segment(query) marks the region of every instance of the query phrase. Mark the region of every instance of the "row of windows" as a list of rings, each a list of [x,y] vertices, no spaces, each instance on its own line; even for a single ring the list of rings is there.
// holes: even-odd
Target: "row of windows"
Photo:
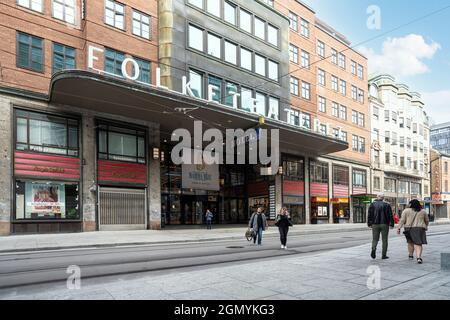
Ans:
[[[105,0],[105,24],[118,28],[118,29],[125,30],[125,5],[112,0]],[[76,0],[52,0],[52,13],[53,17],[71,24],[75,24],[76,20]],[[132,34],[147,39],[151,39],[151,20],[150,16],[133,9],[132,14]],[[17,4],[37,12],[43,12],[43,0],[17,0]]]
[[[332,74],[331,79],[331,89],[336,92],[340,92],[341,95],[346,96],[347,94],[347,81],[340,79]],[[365,95],[364,90],[358,88],[351,84],[351,98],[355,101],[357,101],[364,105],[365,99]],[[318,71],[318,84],[322,86],[326,86],[326,72],[320,69]]]
[[[231,82],[226,81],[213,75],[211,75],[194,70],[190,70],[189,76],[190,88],[195,96],[199,98],[205,98],[206,88],[210,86],[213,88],[211,100],[232,107],[236,106],[240,109],[247,111],[254,111],[262,115],[266,115],[270,114],[272,118],[279,119],[279,106],[280,102],[278,98],[254,90]]]
[[[188,45],[189,47],[202,52],[231,64],[238,66],[248,71],[254,72],[261,76],[267,77],[274,81],[279,81],[279,64],[251,50],[247,49],[224,38],[189,23],[188,30]]]
[[[307,38],[311,37],[310,36],[310,23],[306,20],[302,18],[300,18],[300,29],[299,26],[299,19],[298,15],[293,12],[289,11],[288,17],[290,22],[290,28],[294,31],[298,33],[298,32],[303,36]]]
[[[17,66],[21,68],[27,69],[38,72],[44,72],[44,39],[19,32],[17,34]],[[74,48],[57,43],[53,43],[52,73],[64,70],[76,68],[76,49]],[[105,71],[118,76],[123,77],[121,69],[125,58],[125,54],[111,49],[105,48]],[[151,77],[150,62],[139,58],[134,57],[134,59],[140,67],[138,81],[145,83],[151,83]]]
[[[424,162],[422,161],[414,160],[413,162],[412,158],[408,157],[405,158],[404,156],[398,157],[398,155],[394,153],[391,158],[391,153],[387,152],[385,154],[385,164],[388,164],[396,166],[400,165],[400,167],[405,167],[403,168],[410,169],[419,170],[420,172],[424,172],[425,166]]]
[[[57,19],[64,21],[68,23],[75,24],[75,0],[52,0],[52,16]],[[17,0],[17,4],[37,12],[43,12],[43,0]]]
[[[418,134],[426,138],[428,136],[425,128],[423,124],[413,123],[412,118],[407,118],[403,117],[399,117],[397,112],[388,110],[384,110],[384,121],[387,123],[393,122],[396,126],[398,124],[399,128],[406,128],[412,131],[414,134]],[[375,107],[373,109],[373,116],[374,120],[379,120],[380,116],[379,108]]]
[[[401,181],[403,180],[398,181],[394,179],[388,178],[384,178],[384,191],[387,192],[396,193],[397,189],[399,193],[407,194],[418,195],[422,194],[421,189],[422,191],[422,186],[420,183],[416,183],[407,181]],[[374,177],[374,190],[381,190],[381,177]]]
[[[79,138],[79,130],[80,124],[78,119],[73,118],[69,118],[22,110],[15,110],[16,132],[15,141],[17,150],[61,155],[79,157],[79,151],[80,147]],[[145,131],[119,127],[106,124],[98,124],[98,155],[99,159],[103,159],[146,164],[146,135]]]
[[[329,166],[326,162],[311,161],[310,166],[311,183],[328,183],[329,175]],[[349,168],[340,166],[333,166],[333,184],[348,185],[349,183]],[[367,188],[367,171],[359,169],[352,169],[352,181],[353,187],[363,188]]]
[[[249,11],[237,5],[230,1],[222,0],[188,0],[189,3],[217,17],[222,19],[226,22],[231,24],[255,36],[260,39],[269,43],[279,48],[279,29],[273,25],[253,14]]]
[[[365,139],[364,137],[360,137],[356,135],[352,135],[352,150],[356,152],[365,153],[366,151]]]
[[[338,65],[341,69],[346,70],[347,68],[347,59],[345,55],[339,52],[335,49],[331,47],[331,62],[336,65]],[[364,80],[364,68],[365,67],[351,59],[350,64],[350,70],[352,75],[356,76],[362,80]],[[325,59],[326,57],[326,46],[324,42],[317,40],[317,54],[320,58]]]

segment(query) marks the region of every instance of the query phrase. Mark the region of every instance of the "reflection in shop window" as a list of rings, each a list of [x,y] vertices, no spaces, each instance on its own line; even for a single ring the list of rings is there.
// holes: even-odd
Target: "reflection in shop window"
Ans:
[[[238,93],[238,86],[235,84],[231,83],[227,83],[226,85],[225,102],[226,105],[231,107],[235,106],[233,104],[233,100],[236,93]]]
[[[38,152],[74,156],[78,156],[78,121],[74,119],[69,119],[32,112],[17,110],[16,113],[16,150]]]
[[[302,160],[285,160],[283,163],[283,170],[284,178],[288,180],[301,181],[305,180],[304,179],[304,161]]]
[[[110,126],[102,123],[99,127],[99,134],[98,138],[99,144],[98,151],[100,159],[130,162],[134,162],[144,164],[146,163],[145,150],[145,132],[141,131]]]
[[[203,98],[203,78],[202,74],[196,72],[192,70],[190,72],[190,86],[193,93],[197,98]]]
[[[80,218],[79,213],[79,187],[77,183],[69,183],[45,181],[24,181],[16,180],[16,213],[15,217],[17,220],[30,219],[68,219],[75,220]]]
[[[221,95],[222,81],[221,79],[210,76],[209,75],[208,83],[213,87],[212,94],[212,100],[216,102],[221,103]]]

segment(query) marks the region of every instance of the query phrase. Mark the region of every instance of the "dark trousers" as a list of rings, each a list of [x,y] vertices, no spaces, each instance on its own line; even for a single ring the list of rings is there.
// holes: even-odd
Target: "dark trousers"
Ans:
[[[385,256],[387,255],[388,245],[389,226],[385,224],[380,224],[376,225],[372,225],[373,240],[372,245],[372,250],[376,251],[378,243],[380,239],[380,235],[381,233],[382,241],[382,255]]]
[[[288,236],[289,227],[287,226],[280,226],[279,229],[281,245],[286,246],[287,242],[287,234]]]
[[[206,220],[207,224],[207,229],[210,229],[208,230],[212,229],[212,220]]]

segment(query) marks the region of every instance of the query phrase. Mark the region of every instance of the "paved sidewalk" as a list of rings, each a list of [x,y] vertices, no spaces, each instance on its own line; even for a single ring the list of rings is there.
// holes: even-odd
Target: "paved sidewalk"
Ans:
[[[14,235],[5,237],[0,237],[0,253],[11,252],[61,249],[95,247],[110,247],[117,246],[193,242],[243,239],[247,228],[241,225],[239,226],[213,226],[213,230],[206,230],[206,227],[200,228],[176,228],[172,227],[161,230],[123,231],[109,231],[57,234]],[[367,230],[366,224],[328,224],[326,225],[305,225],[295,226],[290,229],[290,235],[297,234],[301,235],[306,234],[315,234],[337,232],[347,232]],[[270,227],[265,236],[274,236],[278,237],[278,227]],[[433,224],[450,224],[450,220],[442,220]]]
[[[223,266],[208,267],[208,269],[181,272],[177,270],[163,274],[110,277],[103,279],[101,283],[97,280],[82,280],[80,290],[67,290],[64,282],[51,288],[38,286],[26,291],[6,290],[0,291],[0,299],[133,299],[140,299],[233,300],[279,300],[297,299],[308,300],[326,300],[330,299],[347,300],[401,299],[416,300],[450,300],[450,272],[440,271],[440,253],[444,251],[450,252],[450,234],[439,233],[429,236],[429,245],[424,248],[424,265],[408,260],[404,236],[394,236],[390,241],[389,260],[374,259],[369,258],[370,244],[317,254],[305,255]],[[381,278],[380,287],[372,289],[367,286],[369,268],[379,268]]]

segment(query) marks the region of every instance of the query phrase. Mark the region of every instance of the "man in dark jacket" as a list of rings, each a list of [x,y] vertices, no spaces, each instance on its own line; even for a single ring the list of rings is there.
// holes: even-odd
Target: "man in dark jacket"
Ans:
[[[368,225],[372,230],[373,236],[371,256],[374,260],[376,257],[376,251],[377,247],[380,237],[380,232],[382,237],[382,259],[388,259],[387,255],[388,243],[389,227],[394,228],[394,221],[392,209],[389,203],[385,202],[383,194],[378,194],[376,200],[371,204],[369,208],[368,219]]]

